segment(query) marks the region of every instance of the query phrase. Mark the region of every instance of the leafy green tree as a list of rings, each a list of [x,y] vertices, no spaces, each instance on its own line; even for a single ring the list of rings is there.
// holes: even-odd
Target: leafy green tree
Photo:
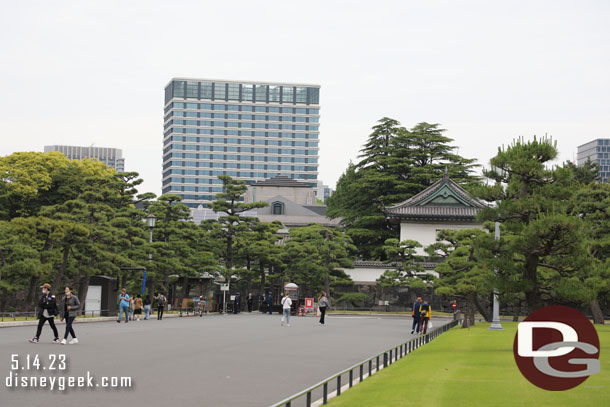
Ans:
[[[349,236],[341,231],[334,229],[328,229],[316,224],[311,224],[305,227],[295,228],[290,231],[290,238],[286,241],[285,258],[286,268],[284,272],[285,278],[299,285],[303,284],[314,290],[324,289],[329,296],[331,296],[331,287],[335,285],[343,285],[350,284],[351,280],[340,268],[352,268],[356,250]]]
[[[398,239],[387,239],[383,247],[387,257],[386,263],[393,265],[395,268],[391,270],[386,270],[377,280],[377,284],[381,287],[410,287],[420,294],[434,279],[433,274],[426,274],[421,262],[423,262],[423,257],[416,254],[418,248],[423,247],[419,242],[412,240],[408,240],[400,242]]]
[[[445,260],[437,266],[436,271],[440,274],[434,292],[439,295],[464,299],[467,305],[462,327],[468,327],[475,324],[475,308],[483,315],[486,321],[491,321],[491,316],[487,309],[481,305],[481,297],[486,297],[490,295],[493,289],[494,272],[485,260],[492,256],[491,252],[484,249],[485,245],[477,244],[477,240],[489,238],[489,234],[483,230],[476,228],[472,229],[452,230],[442,230],[438,233],[437,242],[428,249],[440,255]]]
[[[361,151],[360,160],[357,164],[350,164],[337,183],[337,190],[328,200],[328,217],[343,217],[342,224],[358,248],[361,256],[368,258],[385,258],[385,254],[381,248],[387,239],[397,238],[399,233],[396,227],[387,220],[383,212],[385,206],[405,200],[426,188],[443,176],[445,170],[455,181],[471,183],[478,179],[472,175],[475,166],[474,160],[464,158],[453,152],[457,148],[450,145],[453,140],[443,135],[444,130],[437,124],[419,123],[410,130],[402,127],[398,121],[385,117],[378,122]]]
[[[223,181],[223,192],[216,194],[216,198],[212,203],[212,209],[216,212],[221,212],[227,215],[219,216],[219,221],[222,226],[226,248],[224,255],[224,261],[227,268],[232,270],[233,266],[233,257],[234,241],[236,234],[247,230],[247,222],[252,221],[249,217],[239,216],[247,211],[268,206],[268,203],[263,201],[248,203],[243,203],[243,197],[247,189],[245,182],[241,180],[237,180],[225,175],[221,175],[217,177]]]
[[[483,171],[485,176],[495,181],[495,185],[479,187],[477,192],[482,198],[498,205],[483,210],[481,216],[483,220],[498,221],[503,225],[503,245],[498,255],[500,276],[514,283],[512,287],[525,294],[525,302],[531,311],[557,296],[556,283],[566,277],[573,276],[576,271],[587,266],[588,259],[581,219],[568,214],[568,202],[574,190],[571,170],[561,167],[549,167],[549,163],[557,156],[556,144],[549,138],[535,139],[531,141],[517,140],[507,147],[499,149],[498,153],[491,161],[492,169]]]
[[[603,183],[591,183],[583,185],[576,191],[571,202],[572,213],[584,221],[588,244],[588,249],[592,259],[591,267],[582,268],[572,277],[561,282],[563,286],[561,292],[566,297],[588,303],[592,312],[594,323],[599,324],[604,324],[604,314],[600,305],[600,299],[608,299],[610,291],[610,185]]]

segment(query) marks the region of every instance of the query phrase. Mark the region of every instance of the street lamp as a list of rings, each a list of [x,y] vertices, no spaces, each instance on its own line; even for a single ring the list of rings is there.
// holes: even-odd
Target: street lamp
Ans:
[[[499,307],[498,291],[494,286],[493,299],[493,313],[492,322],[488,330],[504,330],[500,322],[499,313]],[[494,237],[496,241],[500,241],[500,222],[495,221],[495,235]],[[507,173],[501,168],[499,168],[492,164],[491,170],[497,173],[499,176],[504,177]],[[494,271],[494,275],[497,277],[498,270],[495,267]],[[502,184],[500,180],[496,179],[496,185]],[[499,202],[497,200],[497,205]]]
[[[149,243],[151,243],[152,245],[153,237],[153,230],[155,226],[156,220],[156,218],[154,214],[151,213],[145,217],[145,220],[147,225],[149,229]],[[145,291],[146,277],[146,269],[144,272],[143,281],[142,293],[143,295]],[[148,254],[149,268],[152,261],[152,252],[148,252],[150,253]]]
[[[498,293],[496,289],[494,289],[493,298],[493,317],[492,322],[488,330],[503,330],[500,320],[499,315],[499,306]],[[495,240],[498,241],[500,240],[500,222],[495,221]],[[497,269],[495,269],[494,272],[497,276]]]

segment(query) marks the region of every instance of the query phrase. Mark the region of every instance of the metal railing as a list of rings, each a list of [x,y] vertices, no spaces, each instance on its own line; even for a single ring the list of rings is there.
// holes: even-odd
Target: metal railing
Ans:
[[[428,343],[443,333],[456,326],[459,322],[454,320],[444,325],[433,329],[424,335],[419,336],[367,359],[340,372],[335,374],[308,388],[274,404],[270,407],[291,407],[293,402],[305,396],[305,407],[311,407],[312,403],[312,394],[321,387],[322,391],[321,397],[323,406],[327,404],[329,396],[329,383],[332,387],[336,382],[336,396],[340,396],[342,389],[342,377],[347,374],[347,384],[350,388],[355,384],[362,382],[365,378],[370,376],[382,369],[387,367],[421,346]],[[356,371],[356,378],[353,376]]]
[[[0,322],[11,321],[15,321],[19,318],[23,318],[24,321],[33,320],[38,320],[38,311],[12,311],[10,312],[0,312]],[[106,317],[110,316],[114,317],[117,315],[109,315],[109,310],[94,310],[92,311],[78,311],[78,317],[90,318],[93,317]]]

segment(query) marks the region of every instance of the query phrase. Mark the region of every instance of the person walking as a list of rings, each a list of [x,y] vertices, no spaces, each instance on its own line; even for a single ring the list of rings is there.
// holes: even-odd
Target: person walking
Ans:
[[[419,333],[421,318],[419,310],[420,310],[420,306],[422,305],[422,298],[418,297],[415,303],[413,304],[412,309],[412,314],[413,320],[411,334],[418,333]]]
[[[330,307],[330,303],[326,295],[326,291],[322,291],[321,294],[318,299],[318,305],[320,312],[320,317],[319,324],[321,325],[325,325],[325,317],[326,309]]]
[[[253,298],[252,293],[249,293],[247,299],[247,304],[248,312],[250,313],[252,312],[253,304]]]
[[[430,319],[431,315],[431,306],[429,305],[427,300],[424,300],[422,306],[421,304],[419,309],[420,313],[421,323],[420,333],[425,335],[427,331],[428,323]]]
[[[144,310],[145,314],[144,318],[145,320],[149,320],[149,318],[151,310],[151,303],[150,296],[151,295],[147,294],[143,301]]]
[[[281,324],[283,327],[285,322],[287,327],[291,326],[290,325],[290,317],[292,301],[289,293],[287,290],[284,297],[281,301],[283,313],[282,318]]]
[[[134,303],[134,316],[138,322],[140,320],[140,316],[142,313],[143,302],[141,296],[142,295],[137,294]]]
[[[129,301],[129,320],[133,321],[134,320],[135,302],[135,296],[132,296]]]
[[[162,321],[164,309],[166,301],[166,297],[164,296],[162,292],[159,292],[159,295],[153,298],[156,300],[157,304],[157,310],[158,312],[157,319]]]
[[[41,334],[44,323],[48,321],[54,334],[53,343],[60,343],[57,329],[54,323],[54,317],[57,313],[57,305],[55,295],[52,295],[51,290],[51,284],[46,283],[40,286],[42,294],[39,300],[38,307],[38,312],[37,316],[39,321],[35,338],[28,340],[33,343],[39,343],[39,339]]]
[[[273,300],[272,292],[270,290],[268,297],[267,296],[268,312],[270,316],[272,314],[272,310]]]
[[[60,321],[66,320],[66,324],[64,337],[60,343],[63,345],[70,344],[75,344],[79,343],[72,326],[75,318],[76,317],[81,306],[80,302],[77,296],[73,295],[72,291],[73,291],[72,287],[66,286],[64,291],[65,295],[63,300],[63,304],[60,310]],[[68,342],[67,341],[69,333],[73,339]]]
[[[121,323],[122,315],[124,312],[125,316],[125,323],[129,322],[128,321],[129,316],[130,298],[128,294],[126,293],[126,289],[122,287],[121,293],[119,296],[119,316],[117,322],[117,323]]]
[[[233,309],[233,314],[238,314],[240,310],[240,304],[241,300],[240,296],[240,292],[237,292],[234,298]]]

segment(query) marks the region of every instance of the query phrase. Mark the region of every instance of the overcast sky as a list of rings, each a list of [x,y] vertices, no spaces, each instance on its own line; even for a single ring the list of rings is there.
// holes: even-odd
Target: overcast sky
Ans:
[[[23,1],[2,2],[0,9],[0,109],[1,135],[0,156],[17,151],[41,151],[46,144],[72,144],[122,148],[128,171],[138,171],[145,181],[142,191],[160,193],[161,185],[164,86],[173,77],[312,83],[321,85],[320,179],[333,187],[350,160],[354,160],[376,120],[384,116],[395,118],[408,128],[422,121],[441,124],[459,148],[459,153],[487,164],[500,145],[510,143],[514,137],[550,134],[558,143],[561,160],[573,160],[577,146],[595,138],[610,137],[610,2],[604,1],[301,1],[51,1]]]

